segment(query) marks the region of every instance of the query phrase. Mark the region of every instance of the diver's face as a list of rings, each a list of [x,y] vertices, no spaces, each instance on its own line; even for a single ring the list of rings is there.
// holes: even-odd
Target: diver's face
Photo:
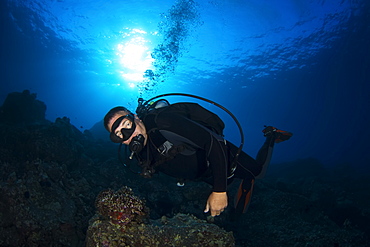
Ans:
[[[108,126],[109,130],[114,137],[120,138],[122,143],[126,145],[129,145],[133,137],[137,136],[140,134],[144,135],[145,140],[144,144],[146,144],[147,137],[146,130],[146,129],[143,123],[136,115],[132,115],[128,112],[124,111],[120,111],[108,122]],[[118,121],[117,123],[115,122]]]

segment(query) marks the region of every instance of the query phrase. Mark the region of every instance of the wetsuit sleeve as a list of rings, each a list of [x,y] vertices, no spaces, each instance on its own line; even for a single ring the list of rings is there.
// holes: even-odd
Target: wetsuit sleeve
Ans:
[[[189,144],[198,148],[203,149],[206,153],[209,164],[212,170],[213,178],[213,192],[225,192],[227,188],[227,177],[228,161],[226,153],[226,145],[220,141],[206,129],[189,119],[181,115],[177,114],[161,113],[157,118],[156,122],[159,129],[171,131],[189,140]],[[207,166],[206,161],[198,161],[198,165],[202,165]],[[205,164],[200,164],[202,162]]]

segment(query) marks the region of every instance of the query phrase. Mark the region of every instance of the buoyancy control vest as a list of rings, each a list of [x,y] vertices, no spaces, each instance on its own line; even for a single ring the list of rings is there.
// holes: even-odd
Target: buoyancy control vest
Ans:
[[[149,151],[146,157],[149,160],[141,160],[138,156],[140,165],[143,169],[142,175],[146,177],[155,172],[155,167],[174,158],[177,154],[181,153],[184,154],[194,152],[194,148],[197,148],[195,144],[193,145],[186,140],[186,138],[170,131],[165,131],[165,135],[162,130],[158,130],[157,118],[161,113],[168,114],[174,114],[182,116],[192,121],[205,129],[215,136],[218,140],[223,141],[223,130],[225,126],[223,121],[215,114],[195,103],[182,102],[182,103],[169,104],[154,108],[146,113],[147,114],[141,116],[146,128],[150,143],[160,155],[156,157],[155,163],[149,159]]]

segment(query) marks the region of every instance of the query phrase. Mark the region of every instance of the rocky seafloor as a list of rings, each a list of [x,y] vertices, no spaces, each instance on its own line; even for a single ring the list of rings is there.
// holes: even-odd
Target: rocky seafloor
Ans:
[[[9,94],[0,109],[0,246],[273,246],[370,246],[370,192],[369,173],[355,173],[350,164],[340,164],[330,169],[315,159],[305,159],[283,164],[272,164],[266,178],[256,182],[251,204],[246,214],[236,216],[233,211],[233,195],[236,191],[238,183],[231,184],[229,193],[229,207],[220,217],[212,218],[202,212],[211,188],[207,184],[188,181],[182,188],[176,185],[176,180],[160,174],[150,179],[143,178],[120,163],[117,157],[117,146],[94,135],[94,129],[82,132],[70,123],[68,117],[61,117],[52,122],[45,119],[46,105],[36,99],[36,95],[26,91]]]

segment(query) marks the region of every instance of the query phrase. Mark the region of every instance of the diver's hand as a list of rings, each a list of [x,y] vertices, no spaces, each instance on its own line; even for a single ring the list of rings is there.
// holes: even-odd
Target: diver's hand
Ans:
[[[205,210],[204,211],[206,214],[210,209],[211,216],[217,216],[221,214],[227,206],[228,205],[228,201],[226,192],[212,192],[208,198]]]

